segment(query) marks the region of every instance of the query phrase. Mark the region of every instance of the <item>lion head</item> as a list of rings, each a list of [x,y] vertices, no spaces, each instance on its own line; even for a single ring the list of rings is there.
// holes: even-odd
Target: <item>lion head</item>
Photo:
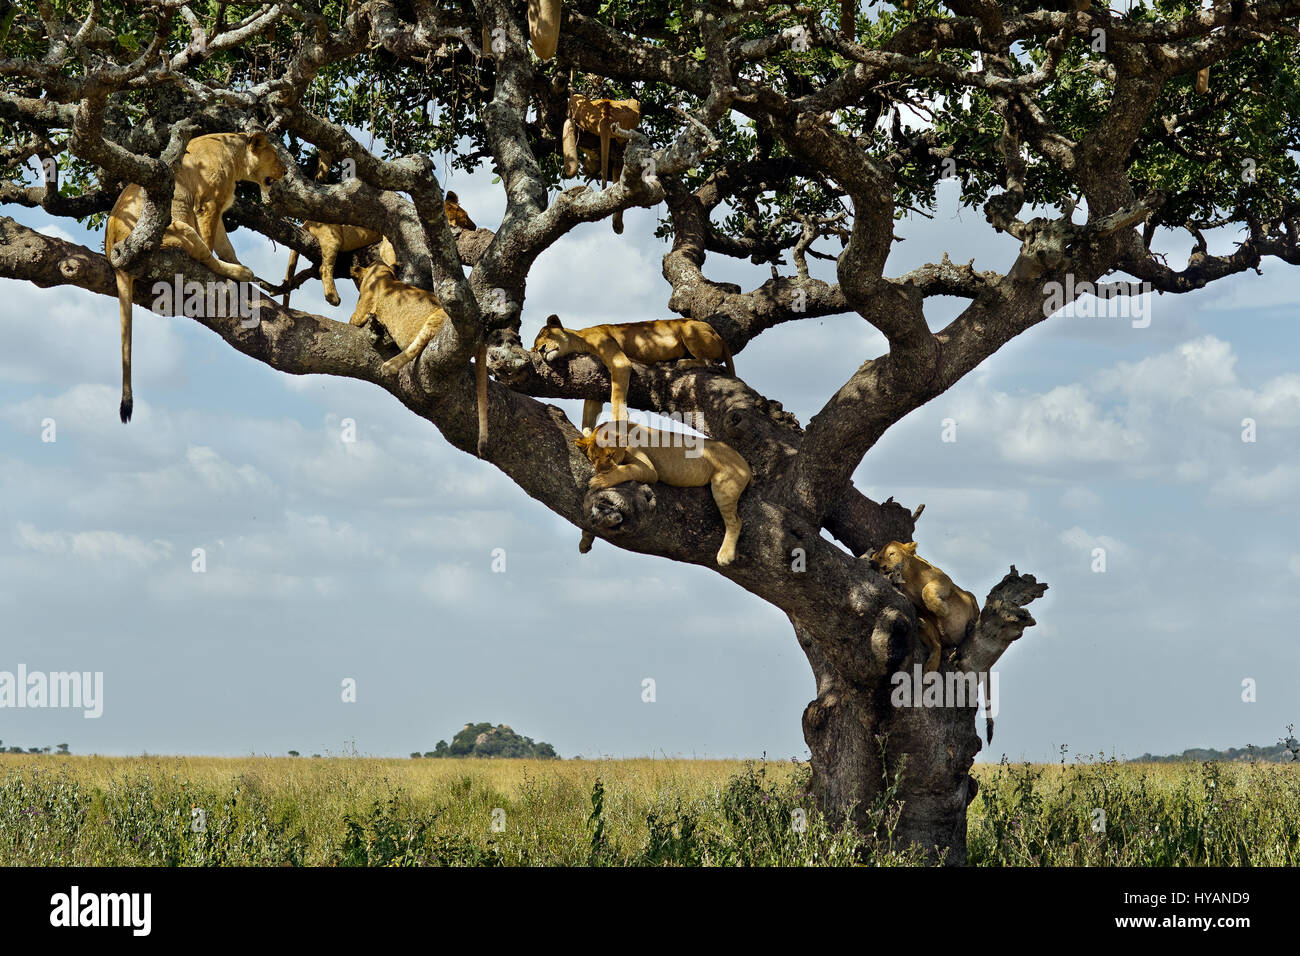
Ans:
[[[263,202],[269,202],[269,187],[286,175],[286,168],[265,132],[257,131],[247,135],[247,155],[245,159],[247,171],[246,179],[258,184],[261,190]]]
[[[575,440],[575,444],[584,451],[597,473],[605,472],[622,463],[627,453],[626,447],[617,443],[617,431],[611,428],[617,423],[607,422],[592,430],[587,430],[582,437]]]
[[[873,570],[887,575],[904,567],[909,560],[915,557],[917,547],[916,542],[907,542],[891,541],[870,556],[869,563]]]
[[[565,329],[557,315],[552,314],[548,318],[546,324],[539,332],[534,342],[533,351],[540,353],[547,363],[552,362],[579,349],[579,343],[575,343],[573,333]]]

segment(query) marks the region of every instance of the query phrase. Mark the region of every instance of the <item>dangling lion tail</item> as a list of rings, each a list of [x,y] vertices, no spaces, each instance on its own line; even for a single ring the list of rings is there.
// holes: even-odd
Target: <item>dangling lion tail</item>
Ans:
[[[489,435],[488,416],[487,372],[486,357],[487,348],[485,340],[479,344],[475,358],[478,430],[477,447],[477,455],[482,459],[485,455]]]
[[[122,389],[119,413],[122,424],[130,422],[133,409],[133,402],[131,378],[132,330],[133,294],[134,280],[130,275],[120,270],[115,270],[115,274],[120,314],[121,332]]]
[[[991,670],[986,670],[980,675],[983,686],[986,730],[986,741],[991,744],[993,738],[994,728],[994,719],[992,715],[991,686]]]

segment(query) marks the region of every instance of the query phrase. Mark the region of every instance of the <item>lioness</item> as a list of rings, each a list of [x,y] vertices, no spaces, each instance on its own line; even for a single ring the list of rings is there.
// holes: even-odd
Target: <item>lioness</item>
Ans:
[[[584,158],[595,150],[588,144],[594,138],[599,150],[599,165],[602,189],[608,184],[611,172],[611,138],[620,143],[619,153],[614,158],[613,176],[617,180],[622,174],[621,143],[629,139],[629,135],[616,129],[630,130],[638,126],[640,121],[640,103],[636,100],[590,99],[581,93],[570,96],[567,117],[562,128],[563,173],[567,177],[576,177],[579,171],[579,150],[581,146]],[[613,215],[613,226],[615,233],[621,234],[623,230],[622,209]],[[584,161],[584,171],[594,179],[594,170]]]
[[[286,169],[265,133],[260,132],[201,135],[190,140],[174,176],[175,184],[171,207],[171,221],[163,236],[161,246],[182,248],[188,255],[222,277],[238,281],[252,281],[254,273],[238,262],[223,225],[222,215],[233,205],[236,181],[253,181],[261,187],[263,202],[269,201],[268,187],[285,175]],[[115,270],[121,321],[122,370],[121,422],[129,422],[132,412],[131,366],[133,278],[122,270]],[[117,243],[127,239],[138,220],[145,196],[141,187],[133,183],[124,189],[108,216],[104,250],[110,254]]]
[[[340,300],[334,281],[335,262],[339,253],[356,251],[380,241],[379,257],[388,266],[395,266],[397,261],[394,249],[390,242],[379,233],[363,227],[349,225],[304,221],[303,227],[316,238],[321,247],[320,275],[326,298],[330,305],[337,306]],[[475,230],[475,224],[459,204],[456,192],[445,193],[444,209],[449,223],[453,228]],[[294,276],[299,258],[299,252],[295,248],[290,254],[285,279],[286,285]],[[282,298],[282,307],[289,308],[290,290],[286,290]]]
[[[558,316],[552,314],[537,336],[533,347],[549,364],[568,354],[584,352],[598,356],[609,372],[611,380],[611,399],[614,420],[627,419],[626,397],[631,375],[630,362],[655,363],[691,357],[695,364],[723,363],[730,375],[735,375],[734,361],[726,344],[714,329],[705,322],[687,319],[659,320],[631,323],[600,325],[579,330],[564,329]],[[584,404],[582,427],[584,432],[594,427],[604,404],[602,400],[588,399]]]
[[[397,280],[391,266],[380,262],[366,267],[354,267],[353,274],[360,288],[360,299],[350,321],[353,326],[362,326],[372,314],[403,351],[383,364],[382,371],[387,374],[395,373],[418,356],[449,317],[432,293]],[[480,341],[475,358],[478,428],[477,453],[482,458],[488,440],[486,344]]]
[[[596,468],[588,487],[595,489],[611,487],[629,481],[650,483],[661,482],[674,487],[698,487],[709,485],[725,526],[725,534],[715,560],[722,567],[734,562],[741,523],[737,513],[737,501],[752,479],[751,469],[743,457],[728,445],[715,440],[664,432],[625,422],[611,421],[602,424],[575,441]],[[584,533],[580,550],[589,550],[592,534]]]
[[[971,633],[979,614],[979,607],[974,594],[957,587],[945,573],[916,554],[917,543],[891,541],[869,558],[872,568],[888,575],[896,574],[901,580],[899,588],[915,607],[918,613],[919,635],[930,651],[924,670],[928,672],[938,669],[942,647],[955,648]]]

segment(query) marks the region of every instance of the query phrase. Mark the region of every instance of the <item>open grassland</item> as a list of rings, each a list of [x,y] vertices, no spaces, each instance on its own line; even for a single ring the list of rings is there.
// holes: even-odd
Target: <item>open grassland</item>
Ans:
[[[881,836],[866,842],[823,821],[807,795],[807,767],[789,763],[658,759],[537,761],[460,759],[112,757],[0,755],[0,865],[850,865],[909,865],[917,857],[895,845],[889,831],[899,808],[888,801],[870,809]],[[1098,761],[1064,765],[976,766],[981,788],[969,815],[970,862],[980,865],[1296,865],[1300,859],[1300,764],[1132,764]]]

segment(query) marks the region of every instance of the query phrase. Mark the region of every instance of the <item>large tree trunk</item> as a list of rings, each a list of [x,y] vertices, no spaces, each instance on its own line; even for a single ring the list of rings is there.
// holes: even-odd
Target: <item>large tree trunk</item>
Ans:
[[[1012,570],[987,598],[974,633],[942,664],[939,673],[949,689],[960,681],[965,700],[949,695],[942,706],[923,706],[924,696],[900,707],[895,701],[896,673],[913,685],[924,655],[911,630],[889,629],[883,633],[878,625],[869,637],[886,666],[883,676],[870,687],[845,679],[819,650],[815,623],[794,619],[795,631],[817,678],[817,696],[803,712],[803,731],[811,753],[813,790],[829,817],[837,823],[848,817],[859,830],[868,831],[879,824],[878,809],[892,782],[897,784],[894,797],[901,805],[893,838],[920,847],[932,863],[966,865],[966,810],[979,789],[969,770],[982,744],[976,731],[975,676],[986,672],[1033,620],[1023,606],[1044,592],[1047,586]]]

